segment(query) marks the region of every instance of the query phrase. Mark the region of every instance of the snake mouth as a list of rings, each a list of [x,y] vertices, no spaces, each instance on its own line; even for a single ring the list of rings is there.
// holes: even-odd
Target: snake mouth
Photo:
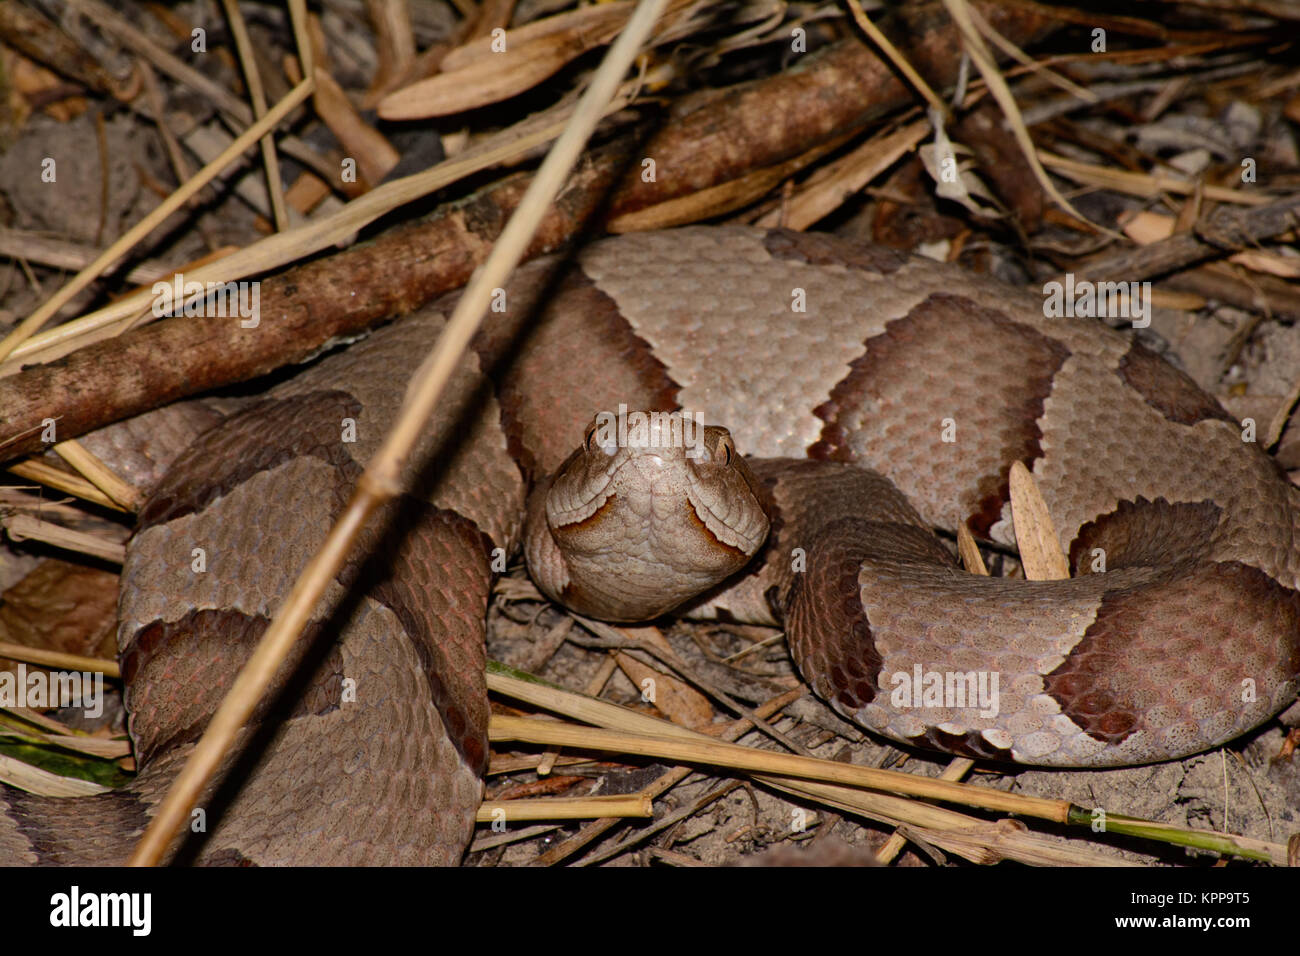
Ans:
[[[609,494],[584,517],[578,518],[568,521],[552,521],[552,530],[570,533],[580,533],[594,528],[603,522],[606,517],[614,510],[617,498],[616,494]],[[587,505],[596,500],[598,495],[592,497]],[[585,508],[578,510],[589,510]]]
[[[696,501],[687,494],[681,503],[679,511],[685,518],[685,526],[693,530],[701,543],[737,560],[747,559],[753,552],[753,542],[748,540],[743,530],[729,524],[726,517]],[[615,493],[610,493],[584,517],[565,522],[553,522],[552,529],[560,535],[581,535],[587,532],[594,532],[617,512],[620,506],[619,496]],[[732,533],[733,541],[724,540],[724,530]],[[590,502],[596,502],[597,495]]]
[[[668,565],[706,567],[743,565],[762,545],[768,530],[767,516],[737,464],[728,465],[712,475],[700,475],[691,462],[681,459],[665,461],[656,455],[635,455],[587,478],[585,487],[580,480],[560,490],[548,504],[548,519],[552,532],[568,546],[582,551],[630,547]],[[583,491],[581,500],[573,503],[573,493]]]
[[[594,474],[589,473],[581,500],[562,509],[571,517],[556,522],[570,531],[592,526],[628,502],[620,500],[639,492],[649,500],[655,513],[679,507],[704,536],[721,547],[743,553],[746,529],[732,524],[737,507],[728,497],[737,491],[719,476],[703,477],[698,472],[694,461],[688,454],[665,455],[643,450],[627,451],[620,449],[622,459]]]
[[[709,523],[701,519],[692,503],[688,503],[686,509],[687,518],[695,527],[701,536],[719,550],[738,559],[747,559],[752,556],[753,550],[748,551],[741,547],[724,541],[709,527]],[[708,513],[717,521],[723,520],[711,511]]]
[[[651,475],[645,466],[649,462],[665,473],[673,462],[665,456],[638,449],[619,448],[611,458],[599,459],[592,453],[579,449],[574,458],[560,468],[555,485],[563,484],[564,503],[552,499],[554,510],[550,519],[555,527],[575,528],[609,511],[611,501],[618,496],[614,488],[620,485],[630,488],[645,487],[650,495],[656,494],[653,485],[660,476]]]

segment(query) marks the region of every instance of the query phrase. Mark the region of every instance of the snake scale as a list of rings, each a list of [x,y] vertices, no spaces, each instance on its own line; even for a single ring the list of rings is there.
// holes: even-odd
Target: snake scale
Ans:
[[[243,732],[249,746],[200,801],[208,823],[201,838],[179,837],[172,858],[210,864],[457,863],[471,836],[487,756],[484,624],[496,557],[524,550],[540,588],[576,608],[617,620],[665,611],[705,589],[693,612],[783,625],[801,675],[840,713],[895,741],[1034,766],[1103,767],[1172,759],[1223,743],[1267,720],[1294,699],[1300,667],[1300,558],[1297,489],[1214,400],[1162,359],[1094,320],[1044,317],[1042,298],[955,267],[822,235],[732,227],[695,227],[617,237],[589,244],[570,261],[538,260],[519,269],[475,340],[405,475],[412,490],[367,531],[372,559],[350,563],[337,578],[302,658],[282,669],[278,695]],[[104,864],[122,861],[299,570],[323,538],[399,406],[406,381],[449,314],[445,299],[323,359],[197,437],[153,486],[127,553],[120,593],[119,647],[139,775],[129,789],[68,801],[0,791],[0,861]],[[975,577],[961,570],[932,530],[966,524],[978,537],[1012,543],[1007,471],[1018,460],[1035,475],[1073,568],[1071,579],[1047,582]],[[593,415],[618,410],[683,410],[703,418],[699,455],[635,452],[599,435]],[[915,674],[996,674],[996,707],[897,693]],[[660,563],[652,548],[675,542],[685,551]]]

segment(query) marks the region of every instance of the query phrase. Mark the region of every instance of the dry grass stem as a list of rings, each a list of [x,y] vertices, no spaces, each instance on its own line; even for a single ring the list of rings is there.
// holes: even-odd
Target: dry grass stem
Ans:
[[[137,511],[142,503],[142,495],[137,489],[119,477],[96,456],[74,439],[56,443],[53,447],[54,452],[83,477],[128,512]]]
[[[1044,164],[1059,174],[1081,184],[1109,189],[1135,196],[1154,199],[1167,192],[1178,195],[1191,195],[1199,187],[1196,181],[1167,173],[1138,173],[1089,164],[1040,150],[1037,154]],[[1252,206],[1268,205],[1276,200],[1274,196],[1210,185],[1203,185],[1204,198],[1212,201]]]
[[[254,117],[260,121],[267,111],[265,93],[248,30],[237,0],[223,0],[223,5],[243,70]],[[282,187],[279,163],[273,136],[268,132],[261,140],[260,144],[270,201],[277,230],[284,231],[290,225]]]
[[[720,741],[657,736],[584,727],[552,721],[493,715],[488,734],[493,741],[508,740],[592,749],[660,758],[686,763],[702,763],[742,770],[861,787],[964,804],[1003,812],[1018,813],[1064,824],[1068,820],[1069,802],[1044,799],[816,758],[758,750]]]
[[[121,542],[109,540],[94,534],[67,528],[30,515],[20,514],[7,517],[2,521],[10,539],[16,542],[26,540],[40,541],[61,549],[93,557],[118,565],[123,563],[125,556],[125,546]]]
[[[109,788],[87,780],[55,774],[5,755],[0,755],[0,782],[36,795],[61,798],[87,796],[107,792]]]
[[[81,243],[14,228],[0,227],[0,256],[11,258],[67,270],[80,270],[96,258],[100,250]],[[148,284],[171,275],[173,271],[156,262],[143,262],[125,273],[126,281],[137,284]]]
[[[0,738],[7,738],[36,746],[62,749],[101,759],[115,760],[130,756],[131,746],[129,740],[77,735],[21,732],[0,727]]]
[[[641,794],[568,798],[544,798],[495,801],[486,801],[477,812],[477,822],[483,823],[543,820],[611,818],[653,818],[653,805],[651,799]]]
[[[55,467],[36,458],[7,464],[6,469],[15,475],[110,509],[123,512],[127,510],[82,477]]]
[[[120,668],[116,661],[23,646],[7,642],[0,642],[0,657],[56,669],[101,673],[110,678],[120,678]]]
[[[931,108],[941,115],[948,116],[947,106],[916,71],[911,64],[866,15],[859,0],[848,0],[848,6],[855,21],[872,42],[904,76],[912,87],[924,98]]]

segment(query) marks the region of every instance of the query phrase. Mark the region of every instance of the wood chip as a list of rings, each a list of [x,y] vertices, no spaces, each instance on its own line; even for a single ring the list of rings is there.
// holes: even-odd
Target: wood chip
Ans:
[[[1026,578],[1030,580],[1056,580],[1070,578],[1068,562],[1060,546],[1056,530],[1036,482],[1022,462],[1014,462],[1010,472],[1010,491],[1016,537]]]

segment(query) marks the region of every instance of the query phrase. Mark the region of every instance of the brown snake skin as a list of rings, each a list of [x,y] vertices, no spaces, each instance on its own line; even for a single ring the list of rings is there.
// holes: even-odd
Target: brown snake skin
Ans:
[[[818,235],[702,227],[619,237],[589,245],[553,285],[553,259],[522,267],[476,341],[408,472],[415,490],[373,530],[376,557],[341,574],[297,673],[286,667],[280,696],[246,733],[251,746],[203,800],[207,832],[178,840],[174,859],[213,864],[457,863],[472,833],[487,751],[483,628],[495,555],[521,546],[527,489],[560,467],[599,410],[686,408],[730,429],[735,453],[712,431],[707,480],[729,481],[767,503],[772,529],[754,571],[695,611],[784,623],[798,668],[818,693],[860,724],[899,741],[1026,764],[1095,767],[1172,759],[1220,744],[1265,721],[1294,699],[1300,667],[1300,559],[1297,491],[1219,405],[1166,363],[1096,321],[1044,317],[1040,298],[945,265]],[[306,370],[199,438],[171,465],[143,508],[121,578],[119,645],[139,775],[129,790],[63,801],[0,790],[0,862],[121,862],[299,570],[322,540],[397,408],[406,381],[444,321],[445,303],[404,319]],[[976,577],[962,572],[929,529],[966,521],[976,534],[1011,543],[1006,474],[1018,459],[1036,476],[1077,577],[1052,583]],[[540,586],[580,604],[655,590],[632,574],[602,576],[547,543],[585,528],[546,519],[545,499],[534,496],[528,548]],[[997,712],[940,698],[899,702],[895,690],[913,675],[996,674]],[[675,520],[743,557],[763,540],[757,523],[732,541],[722,498]]]

